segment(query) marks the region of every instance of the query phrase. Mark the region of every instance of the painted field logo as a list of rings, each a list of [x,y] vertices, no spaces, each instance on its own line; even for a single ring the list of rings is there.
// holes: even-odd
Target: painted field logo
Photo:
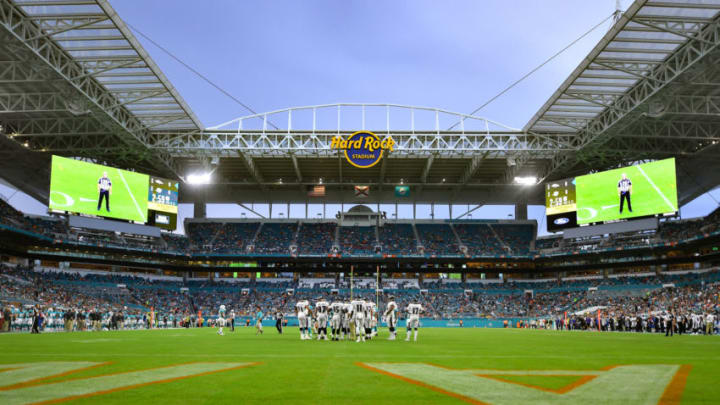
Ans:
[[[356,363],[361,367],[474,404],[564,404],[568,405],[583,404],[679,404],[691,366],[669,365],[624,365],[607,367],[600,370],[505,370],[483,369],[453,369],[422,363]]]
[[[82,371],[105,366],[111,363],[85,362],[39,362],[41,363],[0,364],[0,405],[15,405],[35,403],[55,403],[90,397],[157,384],[162,384],[189,378],[244,368],[258,364],[254,363],[200,362],[166,366],[155,368],[76,378],[63,381],[53,381],[54,378],[69,376]]]
[[[370,168],[379,162],[382,158],[385,150],[392,151],[396,142],[390,137],[381,140],[378,136],[371,132],[367,131],[359,131],[351,134],[346,140],[339,136],[334,137],[331,142],[331,149],[343,149],[348,162],[354,166],[360,168]]]

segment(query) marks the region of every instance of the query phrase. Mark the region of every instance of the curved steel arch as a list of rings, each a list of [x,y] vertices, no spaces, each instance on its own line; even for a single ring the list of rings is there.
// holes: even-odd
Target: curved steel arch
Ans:
[[[251,157],[334,157],[338,152],[330,147],[333,137],[361,130],[368,130],[391,136],[396,142],[392,157],[404,157],[427,158],[431,156],[455,158],[515,158],[522,154],[538,159],[549,159],[559,151],[572,151],[575,147],[573,134],[539,134],[523,131],[480,116],[454,112],[438,108],[385,103],[336,103],[285,108],[241,117],[192,133],[154,133],[152,148],[165,151],[176,157],[213,156],[243,156],[246,160]]]
[[[484,117],[456,112],[434,107],[420,106],[386,103],[333,103],[305,106],[296,106],[244,116],[207,128],[208,131],[219,130],[248,129],[244,123],[261,121],[263,130],[308,130],[312,128],[292,128],[292,114],[309,111],[313,114],[313,130],[330,130],[337,129],[342,130],[343,114],[360,114],[363,128],[358,129],[364,129],[367,110],[384,110],[386,118],[385,128],[371,128],[377,130],[392,131],[391,122],[397,122],[390,117],[393,111],[401,110],[410,112],[410,126],[403,128],[394,128],[398,130],[423,131],[433,131],[437,132],[444,131],[445,126],[440,125],[440,118],[451,119],[455,125],[460,127],[459,132],[463,132],[466,121],[483,123],[488,132],[492,126],[495,130],[521,132],[521,129],[512,127]],[[337,111],[334,128],[327,127],[323,128],[317,126],[317,111],[332,109]],[[415,128],[415,112],[431,113],[435,115],[435,120],[432,128],[425,127]],[[277,121],[281,116],[287,116],[286,120]],[[273,123],[273,117],[277,122]],[[284,123],[288,124],[283,127]]]

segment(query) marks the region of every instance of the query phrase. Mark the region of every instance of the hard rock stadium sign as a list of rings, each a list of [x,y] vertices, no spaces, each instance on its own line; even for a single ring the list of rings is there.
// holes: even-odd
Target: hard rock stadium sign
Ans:
[[[331,148],[334,149],[344,150],[345,156],[348,162],[352,165],[359,168],[370,168],[379,162],[382,158],[385,151],[392,152],[395,144],[395,142],[392,137],[387,137],[381,140],[378,136],[371,132],[367,131],[359,131],[351,134],[346,140],[339,136],[334,137],[331,142]]]

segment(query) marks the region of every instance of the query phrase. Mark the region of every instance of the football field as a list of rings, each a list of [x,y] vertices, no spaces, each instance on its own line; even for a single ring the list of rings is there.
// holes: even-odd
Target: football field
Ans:
[[[464,403],[521,404],[533,403],[596,404],[718,403],[720,396],[720,336],[677,336],[669,338],[656,334],[573,332],[508,329],[421,329],[418,342],[386,341],[387,331],[383,329],[377,339],[369,342],[300,341],[297,328],[288,328],[283,336],[268,327],[264,335],[256,336],[253,328],[242,327],[219,337],[212,328],[157,330],[0,335],[0,404],[73,402],[110,404],[181,403],[246,403],[269,404],[289,403],[420,404]],[[402,329],[397,337],[405,338]]]
[[[149,176],[142,174],[84,162],[76,160],[54,156],[52,162],[49,209],[51,209],[143,222],[147,222],[147,215]],[[111,181],[112,189],[110,196],[110,211],[106,211],[106,205],[103,199],[101,209],[97,208],[99,199],[98,182],[105,172]]]
[[[675,165],[672,159],[659,161],[576,177],[576,187],[578,218],[578,223],[582,224],[645,216],[678,211]],[[631,213],[625,203],[622,215],[619,213],[620,199],[618,192],[618,184],[624,173],[632,183],[631,202],[633,211]]]

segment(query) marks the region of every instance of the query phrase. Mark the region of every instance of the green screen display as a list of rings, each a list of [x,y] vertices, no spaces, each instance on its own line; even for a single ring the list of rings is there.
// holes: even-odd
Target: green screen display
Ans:
[[[257,267],[257,263],[255,262],[231,262],[229,266],[230,267]]]
[[[54,210],[128,220],[143,223],[147,223],[149,175],[147,175],[61,157],[53,155],[50,188],[49,209]]]
[[[588,224],[662,214],[675,214],[678,210],[675,159],[667,159],[649,163],[606,171],[598,173],[576,177],[577,219],[577,224]]]

